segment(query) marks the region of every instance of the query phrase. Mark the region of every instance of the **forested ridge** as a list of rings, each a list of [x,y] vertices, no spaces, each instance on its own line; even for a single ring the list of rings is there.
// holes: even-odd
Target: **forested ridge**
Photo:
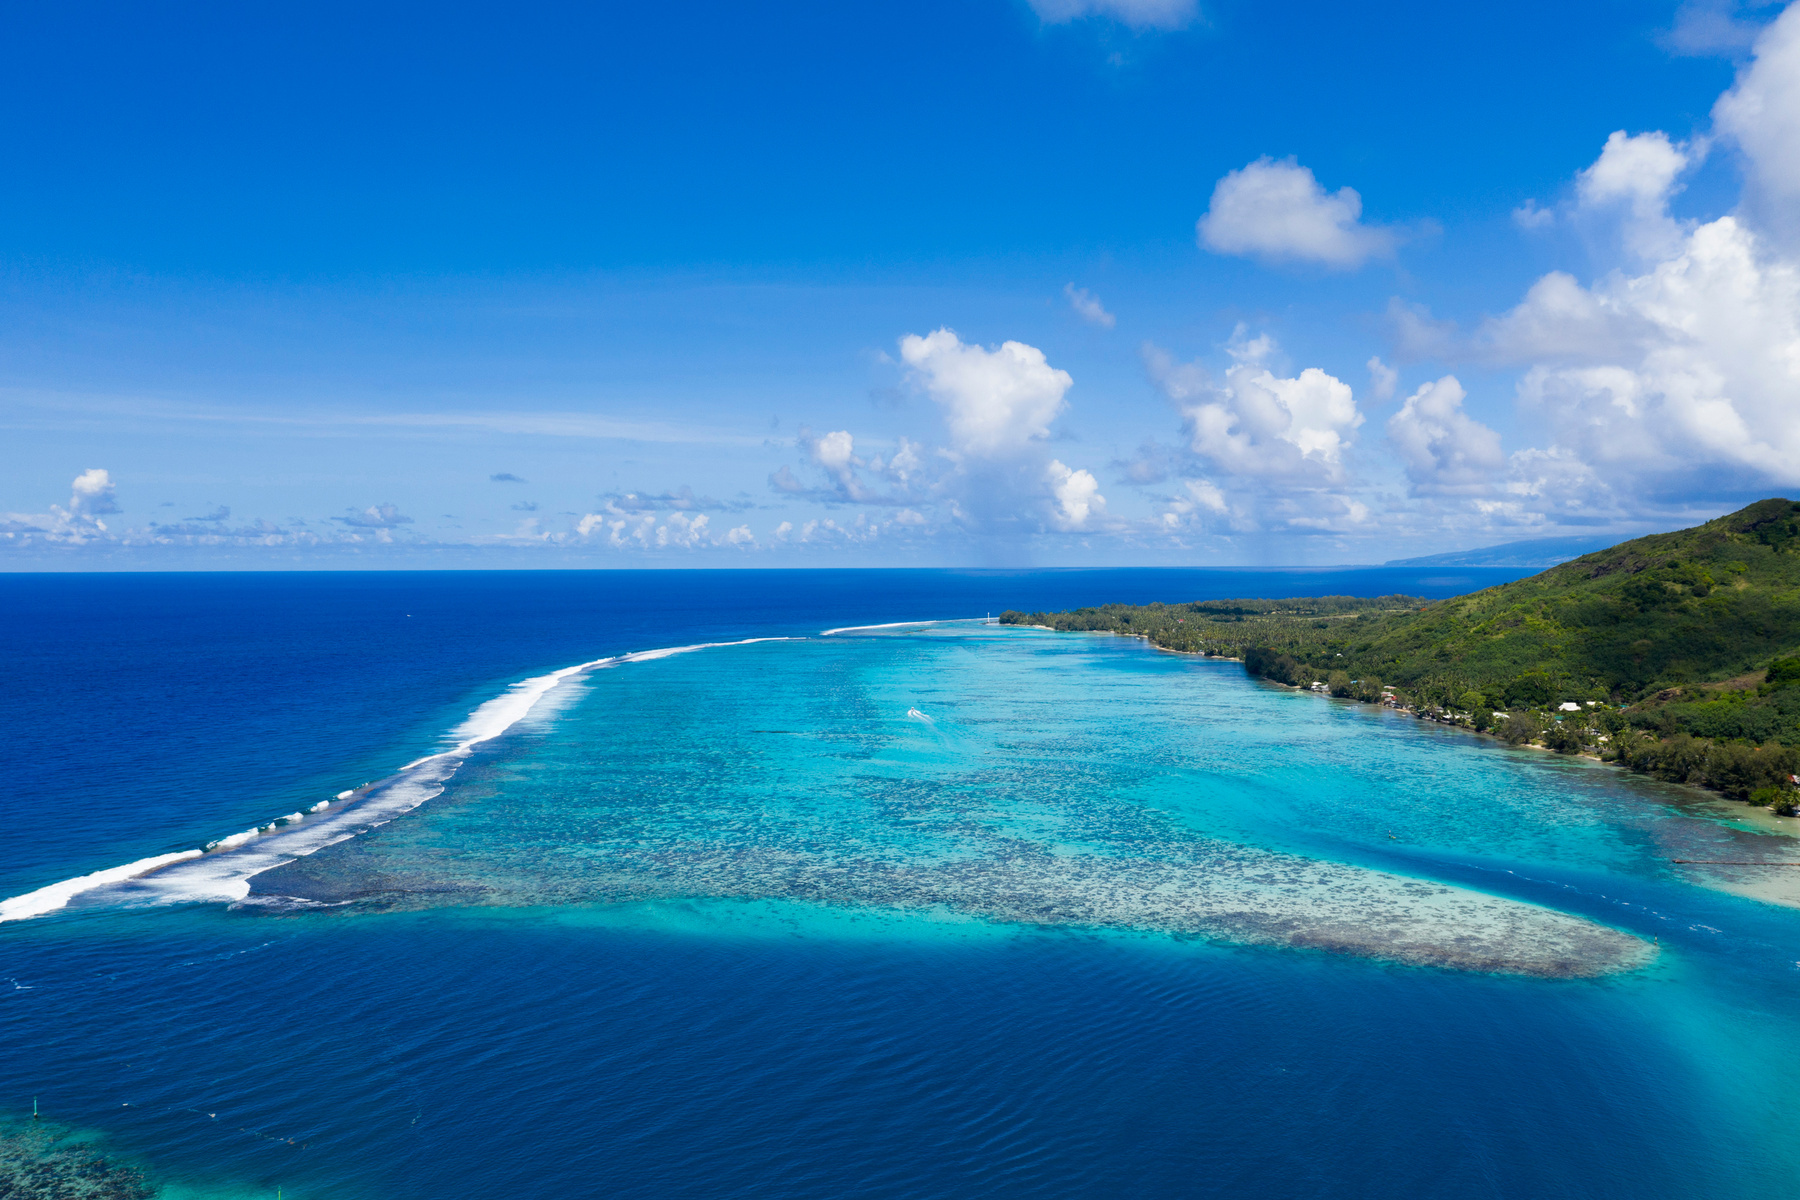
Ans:
[[[1001,622],[1142,636],[1167,649],[1242,659],[1252,673],[1294,686],[1317,686],[1341,696],[1407,708],[1420,714],[1568,752],[1592,752],[1640,770],[1783,806],[1793,797],[1777,793],[1800,768],[1800,503],[1771,498],[1692,529],[1638,538],[1505,585],[1435,603],[1405,596],[1216,601],[1103,606],[1058,613],[1004,613]]]

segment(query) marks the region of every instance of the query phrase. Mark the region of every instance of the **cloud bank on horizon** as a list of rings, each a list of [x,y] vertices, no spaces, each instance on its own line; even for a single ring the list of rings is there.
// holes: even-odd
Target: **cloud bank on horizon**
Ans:
[[[1761,24],[1732,8],[1683,6],[1658,38],[1673,56],[1727,56],[1735,65],[1703,128],[1606,130],[1548,201],[1505,202],[1481,237],[1513,239],[1512,259],[1540,263],[1500,304],[1440,316],[1462,304],[1449,272],[1430,264],[1469,229],[1427,211],[1376,215],[1342,163],[1317,171],[1283,145],[1264,145],[1189,192],[1185,229],[1171,221],[1159,245],[1185,244],[1188,277],[1218,279],[1210,309],[1185,309],[1150,267],[1127,273],[1092,255],[1092,277],[1066,278],[1067,255],[1047,255],[1038,307],[986,302],[978,273],[927,289],[892,285],[905,302],[845,335],[865,347],[866,395],[822,386],[802,407],[782,394],[807,347],[775,345],[758,373],[711,371],[706,396],[611,410],[566,402],[493,411],[451,405],[452,384],[428,404],[200,403],[179,395],[113,401],[40,399],[12,381],[12,428],[50,428],[29,453],[65,455],[68,500],[21,495],[33,472],[15,471],[0,519],[0,564],[186,555],[191,563],[315,554],[538,553],[544,561],[619,562],[1360,561],[1581,530],[1674,527],[1800,485],[1800,2]],[[310,515],[230,517],[254,509],[222,473],[186,479],[133,458],[130,436],[95,433],[110,424],[219,443],[207,454],[273,456],[297,479],[372,431],[425,430],[462,480],[453,487],[364,471],[323,504],[324,486],[294,484],[282,498]],[[1089,38],[1095,71],[1131,71],[1139,58],[1218,34],[1193,0],[1028,0],[1041,37]]]

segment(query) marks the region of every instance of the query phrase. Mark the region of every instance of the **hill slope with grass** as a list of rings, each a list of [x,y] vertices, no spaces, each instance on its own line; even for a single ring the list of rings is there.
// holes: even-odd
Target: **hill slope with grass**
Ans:
[[[1186,604],[1112,605],[1063,613],[1005,613],[1002,622],[1137,635],[1167,649],[1240,658],[1254,674],[1303,687],[1319,682],[1336,694],[1380,702],[1384,689],[1413,711],[1569,750],[1594,750],[1665,777],[1700,782],[1734,793],[1775,786],[1800,765],[1800,503],[1772,498],[1691,529],[1639,538],[1574,559],[1529,578],[1441,602],[1404,597],[1213,601]],[[1727,765],[1741,759],[1761,765],[1740,769]]]

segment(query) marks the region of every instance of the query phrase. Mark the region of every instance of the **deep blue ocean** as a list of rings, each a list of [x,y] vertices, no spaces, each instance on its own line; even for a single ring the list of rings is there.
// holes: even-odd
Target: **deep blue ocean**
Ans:
[[[71,893],[0,924],[0,1173],[76,1145],[143,1172],[156,1195],[177,1198],[711,1197],[736,1196],[1777,1197],[1800,1179],[1800,886],[1781,869],[1695,868],[1672,859],[1800,861],[1784,823],[1696,793],[1249,679],[1236,664],[1163,654],[1132,640],[983,625],[990,611],[1248,596],[1468,592],[1526,572],[1365,570],[839,571],[0,575],[0,662],[13,703],[0,749],[0,900],[149,858],[227,844],[136,880]]]

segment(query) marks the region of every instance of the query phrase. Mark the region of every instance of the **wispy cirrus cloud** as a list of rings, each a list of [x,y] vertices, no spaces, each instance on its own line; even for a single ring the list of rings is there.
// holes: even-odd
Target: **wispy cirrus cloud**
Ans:
[[[1698,57],[1718,57],[1736,58],[1748,52],[1754,46],[1763,26],[1739,0],[1687,0],[1678,7],[1672,24],[1658,39],[1665,48],[1675,54]]]
[[[44,427],[60,417],[86,418],[97,416],[142,420],[281,428],[316,437],[365,436],[370,429],[458,432],[467,431],[679,445],[763,447],[768,435],[702,424],[630,420],[591,413],[556,411],[397,411],[341,410],[287,406],[280,411],[211,405],[177,404],[151,397],[66,393],[25,389],[0,389],[0,395],[12,402],[0,424],[9,427]],[[525,482],[504,472],[489,476],[494,482]]]
[[[1116,21],[1135,30],[1178,30],[1193,24],[1199,17],[1198,0],[1029,0],[1031,8],[1044,24],[1062,24],[1089,18]]]
[[[1175,447],[1148,440],[1134,459],[1117,464],[1128,481],[1144,488],[1181,477],[1180,491],[1162,496],[1158,528],[1165,532],[1346,531],[1365,525],[1372,511],[1348,457],[1364,419],[1349,384],[1314,366],[1290,374],[1279,365],[1282,355],[1269,335],[1250,336],[1241,324],[1224,348],[1229,365],[1217,376],[1199,361],[1182,362],[1152,343],[1141,347],[1146,371],[1180,415],[1182,443]]]
[[[600,497],[606,504],[609,511],[634,514],[675,511],[688,512],[712,511],[717,512],[742,512],[756,507],[753,501],[743,498],[721,500],[709,495],[698,494],[688,485],[683,485],[677,489],[656,493],[622,492],[605,493]]]
[[[400,526],[413,524],[415,519],[401,513],[395,504],[384,503],[371,506],[333,519],[345,525],[361,529],[391,530]]]
[[[1063,293],[1071,308],[1083,321],[1100,328],[1111,329],[1117,325],[1116,316],[1105,309],[1098,297],[1086,289],[1077,288],[1072,282],[1064,285]]]

